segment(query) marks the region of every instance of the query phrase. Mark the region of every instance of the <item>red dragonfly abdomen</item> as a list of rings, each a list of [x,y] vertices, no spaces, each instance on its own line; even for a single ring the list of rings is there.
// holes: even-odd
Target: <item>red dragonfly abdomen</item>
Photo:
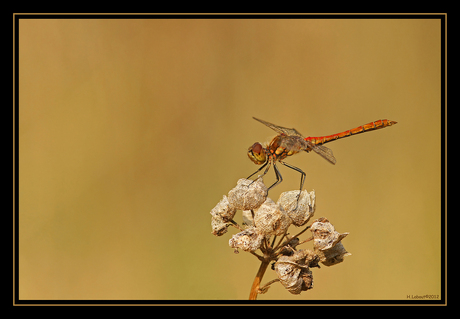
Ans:
[[[331,141],[365,132],[371,131],[387,127],[397,123],[397,122],[384,119],[385,120],[380,120],[363,125],[343,132],[327,136],[315,137],[308,137],[304,139],[307,141],[309,141],[314,144],[324,144]]]

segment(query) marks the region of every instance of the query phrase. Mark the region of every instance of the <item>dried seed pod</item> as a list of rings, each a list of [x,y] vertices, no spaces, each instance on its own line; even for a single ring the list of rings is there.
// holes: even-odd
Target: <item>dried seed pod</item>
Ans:
[[[254,251],[258,249],[261,245],[264,235],[258,233],[254,227],[250,227],[245,230],[232,236],[232,237],[229,241],[229,246],[233,248],[240,248],[245,251]]]
[[[323,217],[318,219],[311,225],[310,230],[312,232],[314,240],[314,246],[315,250],[323,250],[330,249],[338,243],[350,233],[345,233],[341,234],[335,230],[334,226],[325,218]]]
[[[285,232],[292,222],[289,216],[286,214],[281,206],[275,203],[269,198],[255,211],[254,224],[259,233],[266,235],[281,235]]]
[[[219,215],[213,215],[211,220],[212,234],[216,236],[221,236],[227,232],[228,225],[225,223]]]
[[[282,206],[284,210],[289,216],[292,220],[294,225],[299,226],[306,224],[313,215],[315,211],[315,192],[314,190],[310,192],[303,190],[300,195],[299,201],[297,198],[299,191],[291,191],[282,193],[277,203]]]
[[[352,253],[348,253],[341,242],[340,242],[336,244],[336,245],[329,249],[323,250],[318,250],[316,251],[320,259],[321,263],[325,265],[326,266],[330,266],[343,262],[345,256],[349,256]]]
[[[229,202],[227,197],[224,195],[222,200],[210,211],[211,215],[216,216],[214,215],[219,215],[225,223],[231,220],[232,220],[235,214],[237,209],[231,206]]]
[[[266,187],[263,183],[262,178],[258,178],[258,179],[254,181],[246,179],[242,179],[238,180],[236,187],[231,190],[228,194],[228,199],[231,206],[237,209],[242,210],[249,210],[257,208],[267,199],[268,191]]]
[[[318,257],[315,253],[309,250],[300,250],[289,256],[281,256],[275,264],[275,270],[282,285],[292,294],[299,294],[303,291],[313,288],[313,277],[309,267],[312,263],[312,266],[317,265]]]
[[[352,255],[346,251],[341,241],[345,237],[350,233],[345,233],[341,234],[337,232],[332,224],[325,218],[320,218],[313,223],[310,229],[312,232],[314,239],[314,247],[315,251],[319,256],[322,263],[327,266],[331,266],[339,263],[343,261],[345,256]]]
[[[302,291],[302,287],[303,281],[300,274],[303,269],[309,276],[308,272],[312,272],[308,269],[304,269],[297,264],[293,263],[289,260],[290,256],[281,256],[275,264],[275,270],[281,283],[287,290],[293,294],[298,294]]]

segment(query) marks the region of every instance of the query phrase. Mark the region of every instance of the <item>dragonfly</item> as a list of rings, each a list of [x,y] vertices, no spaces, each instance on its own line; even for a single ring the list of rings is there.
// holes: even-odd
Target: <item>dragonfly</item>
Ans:
[[[313,151],[325,159],[332,164],[336,164],[336,160],[331,149],[327,148],[323,144],[336,140],[358,134],[388,127],[398,123],[385,119],[376,121],[339,133],[327,136],[313,137],[305,137],[298,131],[294,128],[287,128],[253,117],[256,120],[272,129],[278,133],[265,148],[258,141],[249,147],[247,154],[250,160],[258,165],[262,165],[259,169],[248,177],[248,179],[262,170],[266,168],[261,176],[264,176],[272,165],[274,169],[276,178],[276,182],[269,187],[268,191],[283,181],[283,179],[276,165],[277,162],[300,173],[301,173],[300,192],[303,187],[306,175],[301,169],[283,161],[286,157],[291,156],[302,151],[309,152]],[[299,191],[298,200],[300,195]]]

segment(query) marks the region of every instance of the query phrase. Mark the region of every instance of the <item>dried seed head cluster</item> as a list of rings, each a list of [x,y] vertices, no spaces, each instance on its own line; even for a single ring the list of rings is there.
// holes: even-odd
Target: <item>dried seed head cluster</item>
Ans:
[[[291,294],[299,294],[303,291],[313,288],[313,280],[312,267],[319,267],[319,262],[327,266],[331,266],[343,261],[344,256],[350,255],[342,245],[341,240],[346,237],[348,233],[339,234],[332,224],[324,217],[318,219],[297,234],[292,236],[287,232],[292,224],[297,227],[306,225],[315,212],[316,204],[315,191],[291,191],[282,193],[277,203],[267,197],[268,190],[260,177],[254,181],[246,179],[240,179],[237,184],[211,211],[211,221],[212,233],[216,236],[221,236],[227,232],[230,225],[241,231],[233,236],[229,241],[229,246],[235,249],[236,253],[239,249],[249,252],[262,261],[261,268],[256,277],[251,294],[256,290],[255,294],[266,292],[270,284],[279,281]],[[268,264],[274,260],[272,267],[278,278],[259,288],[258,284]],[[313,240],[313,250],[296,250],[297,245]],[[237,210],[242,210],[243,224],[241,226],[233,220]],[[302,242],[298,237],[309,228],[313,235]],[[255,253],[259,248],[263,255]],[[276,244],[277,236],[281,237]]]

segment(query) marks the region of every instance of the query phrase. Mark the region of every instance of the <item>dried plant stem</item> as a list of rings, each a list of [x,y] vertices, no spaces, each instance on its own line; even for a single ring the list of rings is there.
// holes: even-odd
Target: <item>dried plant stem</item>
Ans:
[[[305,240],[298,243],[298,245],[300,245],[309,241],[313,240],[315,238],[313,236]]]
[[[264,257],[260,255],[257,254],[257,253],[250,251],[251,254],[255,256],[260,260],[263,261],[264,259]]]
[[[232,218],[229,222],[231,223],[230,225],[236,228],[241,231],[245,230],[239,226],[240,225],[233,220]]]
[[[306,228],[294,236],[293,237],[293,238],[298,237],[311,227],[312,226],[307,226]]]
[[[251,289],[250,293],[249,300],[256,300],[259,292],[259,288],[261,281],[268,266],[270,262],[270,260],[266,258],[265,257],[261,264],[254,280]]]
[[[275,246],[274,246],[273,250],[275,251],[279,248],[283,241],[283,240],[287,234],[287,230],[286,230],[280,239],[278,244]]]
[[[280,280],[281,279],[277,278],[275,279],[274,279],[265,284],[264,286],[259,288],[259,293],[265,293],[268,289],[270,285],[276,282],[279,282]]]

